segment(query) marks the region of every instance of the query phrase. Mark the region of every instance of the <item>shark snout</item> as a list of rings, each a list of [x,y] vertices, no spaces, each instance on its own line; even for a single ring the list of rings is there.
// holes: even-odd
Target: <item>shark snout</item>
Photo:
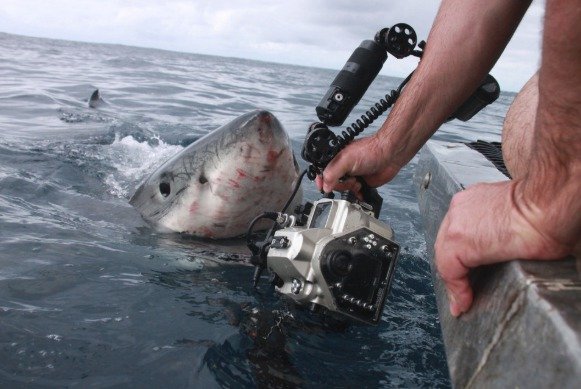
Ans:
[[[263,110],[262,110],[257,113],[257,120],[262,124],[269,126],[272,124],[274,117],[270,112]]]
[[[264,110],[262,110],[257,112],[255,119],[255,127],[258,134],[258,139],[261,144],[279,148],[287,146],[288,140],[288,136],[280,123],[273,114]]]

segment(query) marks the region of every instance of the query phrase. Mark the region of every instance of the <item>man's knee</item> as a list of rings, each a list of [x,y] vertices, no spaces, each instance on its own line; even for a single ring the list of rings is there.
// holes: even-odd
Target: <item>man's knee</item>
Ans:
[[[538,103],[538,72],[524,86],[515,98],[508,111],[504,122],[502,135],[503,157],[508,170],[513,178],[521,177],[526,173],[531,151],[532,140],[534,132],[535,119]]]

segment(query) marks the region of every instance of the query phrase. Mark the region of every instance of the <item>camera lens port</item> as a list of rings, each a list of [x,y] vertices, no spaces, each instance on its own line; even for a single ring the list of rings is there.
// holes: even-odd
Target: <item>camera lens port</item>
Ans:
[[[353,258],[350,252],[344,250],[340,250],[329,253],[328,261],[330,269],[335,275],[340,277],[344,277],[350,274],[353,268]]]

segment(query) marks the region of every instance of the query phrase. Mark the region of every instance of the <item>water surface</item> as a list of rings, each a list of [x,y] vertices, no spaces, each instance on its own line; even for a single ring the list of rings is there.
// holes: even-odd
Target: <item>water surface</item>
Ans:
[[[270,110],[282,121],[298,152],[308,125],[316,119],[314,109],[335,75],[335,71],[121,46],[77,43],[0,34],[0,385],[5,386],[96,386],[253,387],[257,386],[348,387],[449,387],[449,382],[420,217],[412,182],[415,159],[388,185],[379,190],[385,201],[381,219],[392,225],[403,248],[389,299],[378,326],[334,326],[293,307],[270,291],[265,280],[258,292],[251,288],[252,268],[244,263],[249,257],[240,242],[221,243],[201,242],[174,234],[158,234],[143,222],[127,201],[143,177],[189,143],[243,113],[259,108]],[[502,119],[511,96],[505,95],[469,123],[451,122],[435,138],[456,141],[497,138]],[[359,106],[357,114],[396,85],[399,80],[379,76]],[[87,99],[98,87],[107,103],[97,109],[89,109]],[[318,199],[313,183],[306,184],[306,199]]]

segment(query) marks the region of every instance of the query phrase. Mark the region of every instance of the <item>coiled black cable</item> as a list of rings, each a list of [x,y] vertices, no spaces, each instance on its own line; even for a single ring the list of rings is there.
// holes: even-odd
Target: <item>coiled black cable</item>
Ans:
[[[392,90],[376,103],[359,118],[343,131],[340,136],[337,137],[337,143],[336,154],[340,151],[358,135],[362,132],[393,105],[399,97],[403,88],[411,78],[413,74],[413,71],[401,83],[396,90]]]

